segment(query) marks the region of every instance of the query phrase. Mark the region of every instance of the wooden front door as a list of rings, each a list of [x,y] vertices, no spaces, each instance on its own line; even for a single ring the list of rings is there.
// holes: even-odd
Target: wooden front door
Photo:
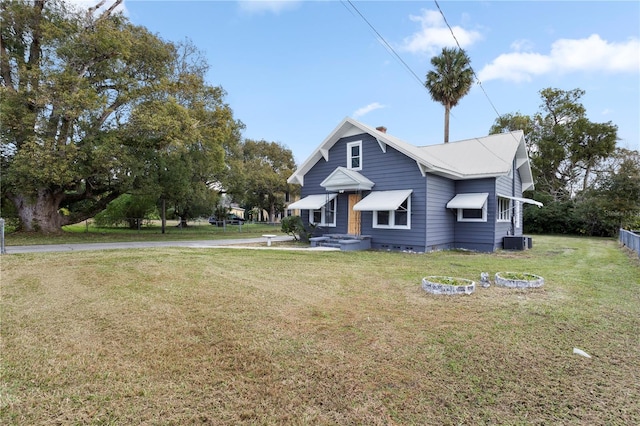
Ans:
[[[361,200],[361,194],[349,194],[348,197],[349,214],[348,219],[348,234],[356,235],[360,235],[361,231],[361,211],[353,211],[353,206]]]

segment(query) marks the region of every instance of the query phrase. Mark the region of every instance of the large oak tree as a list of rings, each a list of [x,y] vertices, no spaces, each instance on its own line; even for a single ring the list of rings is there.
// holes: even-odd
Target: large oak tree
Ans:
[[[637,152],[616,149],[617,127],[612,122],[598,123],[589,120],[581,100],[585,92],[580,89],[566,90],[547,88],[540,91],[541,103],[539,111],[530,116],[518,113],[505,115],[497,119],[489,132],[496,133],[521,129],[525,132],[536,188],[533,198],[545,203],[545,209],[524,209],[525,222],[534,226],[529,232],[564,232],[597,235],[614,235],[619,227],[632,224],[640,210],[640,205],[637,201],[638,174]]]
[[[529,153],[537,191],[546,193],[554,200],[569,199],[578,192],[589,189],[594,183],[593,179],[602,163],[615,152],[617,138],[617,126],[610,122],[596,123],[589,120],[586,115],[586,110],[580,101],[585,92],[580,89],[566,90],[547,88],[540,91],[541,101],[540,110],[530,117],[519,113],[505,115],[497,119],[491,128],[489,133],[497,133],[504,131],[523,130],[526,134]]]
[[[296,167],[292,151],[276,142],[268,142],[264,140],[257,140],[246,139],[242,144],[242,166],[243,174],[241,180],[242,188],[234,190],[244,201],[245,205],[268,211],[270,223],[275,220],[275,214],[284,209],[285,195],[298,189],[287,183],[287,178],[294,172]]]
[[[192,46],[164,41],[143,27],[133,25],[122,15],[113,11],[122,0],[115,0],[107,10],[72,10],[63,2],[56,0],[21,1],[2,2],[0,13],[2,24],[0,31],[0,101],[2,181],[2,195],[15,204],[23,229],[56,232],[65,224],[77,222],[93,216],[119,195],[128,192],[154,194],[171,202],[186,202],[185,194],[205,194],[210,185],[223,175],[225,144],[237,143],[240,123],[233,120],[230,108],[223,102],[224,92],[221,88],[207,86],[204,81],[206,66]]]

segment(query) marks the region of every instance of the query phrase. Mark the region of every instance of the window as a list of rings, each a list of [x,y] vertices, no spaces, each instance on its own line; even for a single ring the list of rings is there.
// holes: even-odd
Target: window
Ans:
[[[447,209],[457,209],[457,220],[460,222],[487,222],[487,202],[489,193],[459,193],[446,204]]]
[[[319,209],[310,210],[309,222],[321,226],[325,226],[336,227],[336,207],[337,199],[333,198]]]
[[[348,143],[347,144],[347,168],[354,170],[362,170],[362,141],[357,141]]]
[[[458,210],[458,222],[487,222],[487,205],[486,201],[482,208],[478,209],[460,208]]]
[[[402,203],[396,210],[384,211],[373,211],[373,227],[378,228],[410,229],[410,196],[402,202]]]
[[[500,197],[498,199],[498,209],[497,222],[511,222],[511,203],[509,199]]]

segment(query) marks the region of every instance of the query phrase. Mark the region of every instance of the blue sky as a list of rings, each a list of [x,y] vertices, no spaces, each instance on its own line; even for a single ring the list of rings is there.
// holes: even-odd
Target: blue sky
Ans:
[[[443,106],[432,101],[422,83],[430,67],[430,58],[455,42],[434,1],[352,1],[358,12],[345,1],[143,1],[125,0],[126,13],[134,24],[142,25],[166,40],[179,41],[189,38],[205,54],[209,63],[208,84],[223,86],[236,118],[245,123],[244,137],[278,142],[291,149],[300,164],[347,115],[372,126],[386,125],[389,133],[417,146],[443,142]],[[535,114],[541,102],[539,91],[550,86],[565,90],[579,88],[587,91],[582,101],[592,122],[612,122],[619,127],[620,147],[640,150],[640,1],[579,2],[504,1],[439,1],[439,6],[462,47],[466,50],[483,86],[475,85],[452,111],[450,137],[452,141],[486,135],[498,114],[512,113]],[[375,28],[406,66],[386,47],[360,14]]]

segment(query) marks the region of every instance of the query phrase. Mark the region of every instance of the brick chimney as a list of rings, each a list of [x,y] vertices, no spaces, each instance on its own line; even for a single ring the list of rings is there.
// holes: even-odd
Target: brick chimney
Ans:
[[[376,127],[376,131],[377,130],[383,133],[386,133],[387,129],[387,128],[383,126],[378,126],[380,127]]]

